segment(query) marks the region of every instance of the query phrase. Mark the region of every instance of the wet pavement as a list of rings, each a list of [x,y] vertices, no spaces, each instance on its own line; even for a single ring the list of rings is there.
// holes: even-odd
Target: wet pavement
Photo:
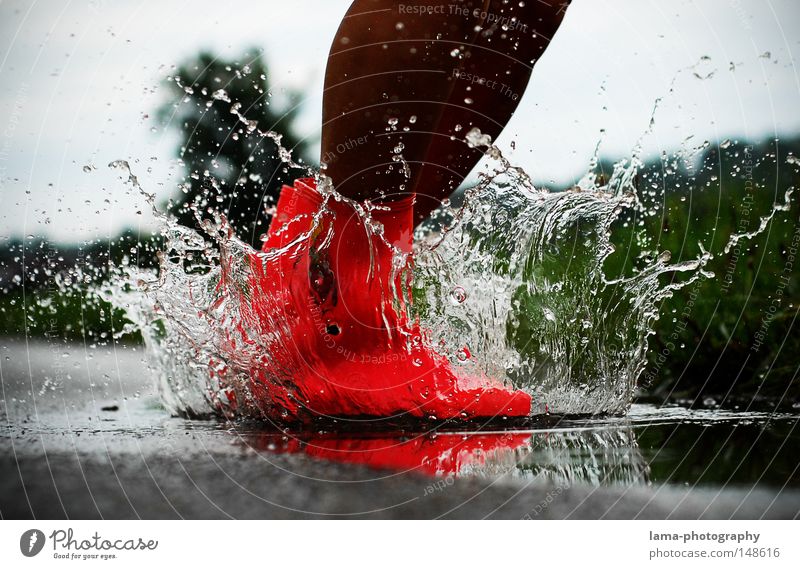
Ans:
[[[800,515],[800,483],[796,456],[798,415],[792,412],[699,410],[636,404],[627,418],[554,420],[510,429],[503,425],[431,428],[427,426],[373,429],[364,424],[330,425],[314,430],[281,430],[271,425],[171,418],[157,402],[141,347],[96,347],[0,339],[0,514],[4,518],[452,518],[608,518],[794,518]]]

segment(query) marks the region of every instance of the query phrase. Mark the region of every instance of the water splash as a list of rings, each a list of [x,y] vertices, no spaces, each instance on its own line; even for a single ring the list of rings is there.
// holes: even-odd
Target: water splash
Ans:
[[[392,288],[383,310],[393,309],[421,322],[425,337],[409,339],[408,354],[421,342],[449,359],[454,368],[491,377],[533,395],[533,414],[623,414],[629,409],[647,360],[648,340],[663,300],[697,280],[714,276],[706,267],[715,256],[700,243],[696,257],[675,263],[643,230],[633,234],[642,251],[630,270],[609,278],[608,265],[615,252],[614,233],[637,218],[658,216],[636,184],[643,168],[641,139],[629,159],[617,162],[609,177],[599,175],[597,152],[585,177],[569,191],[553,192],[535,187],[527,173],[509,162],[487,136],[474,129],[465,135],[467,143],[484,151],[491,164],[475,186],[467,190],[463,207],[456,212],[445,206],[415,234],[414,291]],[[323,201],[308,230],[282,249],[258,253],[236,236],[223,215],[211,209],[192,208],[203,233],[182,226],[156,208],[153,196],[145,192],[125,161],[110,164],[122,169],[128,183],[143,193],[153,209],[165,241],[157,272],[121,266],[117,277],[100,287],[97,294],[123,308],[143,335],[162,399],[171,412],[192,416],[210,414],[278,419],[292,417],[288,409],[264,408],[251,378],[256,368],[266,383],[293,391],[295,371],[281,355],[293,343],[284,311],[275,306],[259,322],[246,317],[242,307],[252,300],[252,284],[257,276],[249,259],[257,257],[265,261],[298,254],[299,247],[320,228],[330,200],[347,201],[362,218],[371,238],[382,239],[382,227],[371,220],[375,205],[355,203],[339,195],[324,175],[315,173]],[[724,251],[763,232],[777,212],[786,211],[793,191],[788,190],[783,204],[777,204],[756,230],[730,235]],[[280,134],[262,131],[240,114],[235,102],[231,108],[252,134],[274,140],[283,163],[300,168],[280,145]],[[407,271],[406,253],[395,250],[394,271]],[[674,160],[692,161],[684,150]],[[402,163],[401,147],[394,157]]]
[[[608,183],[600,186],[591,175],[570,191],[551,192],[534,188],[525,172],[510,165],[484,135],[473,131],[467,138],[476,146],[482,146],[499,167],[467,192],[465,204],[438,241],[420,249],[416,261],[418,304],[425,327],[429,329],[435,346],[455,364],[510,381],[514,387],[527,390],[535,399],[534,413],[552,412],[570,414],[624,413],[632,400],[637,379],[646,363],[647,340],[661,300],[703,276],[702,269],[712,257],[707,251],[694,260],[671,264],[669,253],[658,254],[633,276],[608,280],[603,267],[614,250],[611,240],[612,226],[623,211],[634,209],[639,203],[633,181],[641,162],[620,163]],[[685,272],[685,279],[664,285],[662,276]],[[470,300],[453,304],[450,299],[460,293]],[[472,355],[466,359],[457,356],[465,344]]]

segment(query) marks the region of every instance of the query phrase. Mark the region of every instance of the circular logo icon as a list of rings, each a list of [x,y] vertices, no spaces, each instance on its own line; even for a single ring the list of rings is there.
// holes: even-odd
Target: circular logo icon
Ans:
[[[45,544],[45,535],[41,530],[35,529],[31,529],[24,532],[20,539],[20,549],[22,554],[27,557],[32,557],[41,552]]]

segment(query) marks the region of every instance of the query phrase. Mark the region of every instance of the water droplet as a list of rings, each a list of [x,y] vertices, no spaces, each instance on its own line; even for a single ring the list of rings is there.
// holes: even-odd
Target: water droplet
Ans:
[[[217,100],[219,100],[230,103],[231,101],[227,93],[224,89],[217,89],[212,95],[212,99]]]
[[[461,304],[467,300],[467,294],[464,288],[460,286],[456,286],[451,290],[450,297],[451,301],[455,306]]]

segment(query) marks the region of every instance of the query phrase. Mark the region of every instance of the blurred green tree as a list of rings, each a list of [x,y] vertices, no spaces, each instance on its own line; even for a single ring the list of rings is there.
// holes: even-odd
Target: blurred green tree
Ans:
[[[295,162],[302,163],[307,159],[309,144],[294,132],[293,125],[300,108],[301,94],[295,91],[284,90],[272,97],[267,66],[259,50],[250,50],[235,60],[222,59],[208,52],[202,52],[181,64],[167,82],[176,98],[159,109],[159,119],[168,126],[179,130],[181,138],[178,153],[187,173],[177,196],[172,198],[169,208],[183,225],[196,226],[195,209],[205,216],[209,207],[225,214],[240,238],[254,245],[258,244],[260,235],[266,230],[267,208],[274,203],[281,185],[305,174],[302,169],[288,167],[280,158],[277,143],[261,134],[270,130],[282,135],[282,146],[291,151]]]

